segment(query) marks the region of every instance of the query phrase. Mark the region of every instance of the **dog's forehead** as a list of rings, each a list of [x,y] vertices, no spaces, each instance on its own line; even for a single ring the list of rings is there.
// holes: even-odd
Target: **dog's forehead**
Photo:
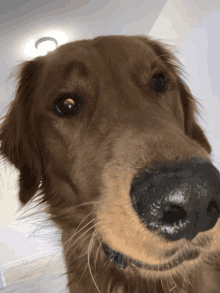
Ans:
[[[70,91],[79,84],[94,84],[95,80],[99,78],[99,84],[110,83],[110,76],[112,76],[114,80],[123,80],[127,78],[129,74],[136,73],[139,77],[145,74],[145,72],[151,72],[152,68],[157,67],[163,68],[163,63],[162,61],[153,50],[152,42],[150,39],[143,37],[121,36],[103,36],[92,39],[76,41],[65,44],[59,47],[54,51],[46,55],[44,66],[42,73],[39,91],[44,92],[44,95],[53,91],[57,91],[58,87],[60,92],[70,90]]]
[[[56,50],[50,54],[50,57],[47,61],[54,66],[57,65],[57,66],[66,64],[68,65],[72,60],[76,60],[84,62],[85,64],[92,63],[102,63],[120,64],[124,63],[131,64],[139,59],[143,61],[143,59],[150,62],[156,55],[152,48],[152,45],[149,43],[147,38],[142,39],[138,37],[124,36],[103,36],[92,39],[82,40],[68,43],[61,46]]]

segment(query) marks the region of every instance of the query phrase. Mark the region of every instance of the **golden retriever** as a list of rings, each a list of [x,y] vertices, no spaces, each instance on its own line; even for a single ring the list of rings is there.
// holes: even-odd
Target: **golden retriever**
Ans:
[[[196,121],[197,102],[184,81],[182,67],[169,46],[146,36],[101,36],[93,39],[77,41],[60,46],[54,51],[21,64],[17,73],[18,80],[15,99],[11,103],[0,129],[1,155],[19,170],[19,198],[23,205],[36,199],[47,205],[47,212],[62,234],[62,242],[67,272],[69,293],[169,293],[220,293],[220,223],[218,219],[220,210],[220,176],[218,171],[212,164],[210,156],[211,147],[203,131]]]

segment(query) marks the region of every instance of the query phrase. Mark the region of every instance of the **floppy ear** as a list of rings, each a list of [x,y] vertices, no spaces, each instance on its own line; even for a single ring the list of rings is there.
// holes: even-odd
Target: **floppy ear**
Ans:
[[[199,102],[195,100],[195,99],[191,93],[190,90],[186,84],[181,80],[179,83],[180,94],[181,98],[181,102],[184,110],[185,122],[185,128],[186,134],[194,140],[196,140],[201,146],[205,148],[208,153],[210,154],[212,150],[210,145],[203,131],[199,125],[197,123],[195,119],[195,114],[197,113],[200,115],[199,109],[198,108]]]
[[[43,65],[43,60],[39,57],[33,60],[25,62],[18,66],[18,73],[16,73],[18,83],[14,100],[9,104],[7,114],[1,119],[5,119],[0,126],[0,140],[1,144],[0,148],[0,152],[4,159],[12,164],[20,171],[19,182],[19,198],[23,205],[27,203],[34,195],[38,189],[40,183],[42,172],[42,162],[36,137],[36,134],[34,124],[30,115],[31,103],[41,69]]]

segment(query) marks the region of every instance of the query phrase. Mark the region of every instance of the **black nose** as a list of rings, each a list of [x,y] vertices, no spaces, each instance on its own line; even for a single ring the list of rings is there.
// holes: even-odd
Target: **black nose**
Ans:
[[[181,162],[160,163],[150,170],[141,172],[133,181],[130,192],[131,201],[133,206],[141,220],[145,224],[148,229],[158,232],[169,240],[177,240],[184,237],[190,239],[194,238],[198,233],[212,229],[215,225],[220,215],[220,175],[217,169],[209,162],[205,162],[200,158],[191,158]]]

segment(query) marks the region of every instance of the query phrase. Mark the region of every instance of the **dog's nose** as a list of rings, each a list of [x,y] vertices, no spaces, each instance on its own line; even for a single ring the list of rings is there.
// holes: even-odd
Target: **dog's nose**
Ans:
[[[145,170],[134,179],[131,187],[130,194],[132,204],[138,215],[148,229],[158,232],[169,240],[177,240],[184,237],[190,239],[194,238],[198,233],[212,229],[215,225],[220,215],[220,175],[218,171],[210,162],[206,162],[199,158],[191,158],[181,162],[165,163],[156,166],[150,170]]]

